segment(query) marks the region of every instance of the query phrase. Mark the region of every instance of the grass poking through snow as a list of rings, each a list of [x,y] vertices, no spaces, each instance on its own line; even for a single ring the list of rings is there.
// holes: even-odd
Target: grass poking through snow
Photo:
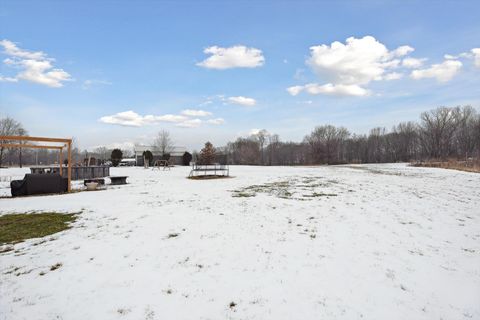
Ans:
[[[319,177],[298,177],[296,178],[289,178],[289,180],[284,180],[280,181],[248,186],[232,191],[232,197],[243,198],[254,197],[260,193],[271,195],[282,199],[305,200],[311,200],[312,198],[325,197],[333,197],[338,195],[337,193],[325,192],[321,190],[329,190],[339,183],[334,180],[326,180]],[[300,191],[311,191],[311,194],[301,194]],[[317,189],[321,189],[317,193]]]

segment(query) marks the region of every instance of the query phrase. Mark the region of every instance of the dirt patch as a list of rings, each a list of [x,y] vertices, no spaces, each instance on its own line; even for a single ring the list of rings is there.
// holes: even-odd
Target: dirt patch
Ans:
[[[195,176],[187,177],[187,179],[194,180],[207,180],[220,179],[224,179],[233,178],[232,176],[216,175],[206,175],[204,176]]]
[[[411,162],[410,166],[418,167],[422,167],[439,168],[456,170],[470,172],[480,173],[480,160],[459,161],[453,160],[448,161],[432,161],[412,163]]]

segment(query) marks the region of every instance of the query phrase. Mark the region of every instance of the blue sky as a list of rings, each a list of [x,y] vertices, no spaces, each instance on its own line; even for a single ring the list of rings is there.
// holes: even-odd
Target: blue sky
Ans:
[[[357,133],[366,133],[371,127],[382,126],[389,128],[400,121],[417,120],[420,112],[439,106],[471,105],[480,108],[480,48],[480,1],[210,1],[168,2],[146,1],[2,1],[0,5],[0,59],[0,116],[8,115],[22,122],[32,136],[75,136],[82,148],[104,145],[125,145],[150,142],[161,128],[170,131],[176,144],[198,149],[207,139],[218,145],[256,129],[264,128],[286,140],[300,140],[316,126],[327,123],[344,126]]]

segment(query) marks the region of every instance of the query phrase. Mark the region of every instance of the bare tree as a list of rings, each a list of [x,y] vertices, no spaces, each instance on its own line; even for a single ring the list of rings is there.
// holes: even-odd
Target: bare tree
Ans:
[[[82,158],[81,151],[79,147],[78,140],[76,137],[72,137],[71,150],[71,154],[73,161],[74,164],[80,164],[81,162],[80,158],[81,159]]]
[[[346,139],[351,135],[346,128],[340,127],[338,128],[331,125],[323,125],[315,128],[310,135],[306,136],[304,140],[309,146],[313,163],[326,163],[331,164],[343,162],[345,153],[342,149],[344,147]]]
[[[258,141],[259,142],[261,157],[261,165],[263,165],[265,164],[264,149],[266,140],[269,135],[268,131],[264,129],[260,130],[260,131],[253,135]]]
[[[421,137],[423,146],[427,155],[433,158],[446,158],[451,154],[453,134],[455,131],[455,124],[456,116],[454,111],[451,108],[441,107],[421,114]]]
[[[477,116],[476,110],[470,106],[466,106],[462,107],[458,107],[454,109],[455,118],[455,144],[457,147],[459,156],[467,158],[472,155],[475,149],[476,138],[475,135],[475,127]]]
[[[278,154],[280,143],[280,139],[278,134],[270,134],[268,137],[268,144],[267,148],[268,152],[268,161],[269,165],[276,164],[278,164]]]
[[[477,157],[479,157],[480,159],[480,114],[477,116],[472,128],[473,132],[473,136],[475,141],[475,148],[477,153]]]
[[[154,146],[162,153],[162,157],[163,157],[173,151],[173,142],[168,131],[164,130],[161,130],[158,134],[154,142]]]
[[[228,144],[227,148],[231,153],[229,157],[233,164],[254,165],[258,165],[260,162],[260,149],[258,140],[251,137],[247,138],[239,138],[235,141]]]
[[[108,153],[108,149],[106,147],[102,146],[101,147],[97,147],[94,151],[97,155],[102,161],[103,162],[107,159]]]
[[[7,136],[18,135],[22,134],[25,135],[26,134],[26,130],[24,130],[20,122],[17,121],[12,118],[8,117],[0,119],[0,136]],[[0,147],[0,167],[2,166],[5,155],[6,148],[4,147]],[[1,143],[8,143],[12,141],[3,140],[0,140]]]
[[[398,160],[403,161],[408,161],[417,158],[419,150],[418,145],[418,126],[413,122],[403,122],[393,128],[393,132],[398,135],[398,137],[395,148],[398,150]]]

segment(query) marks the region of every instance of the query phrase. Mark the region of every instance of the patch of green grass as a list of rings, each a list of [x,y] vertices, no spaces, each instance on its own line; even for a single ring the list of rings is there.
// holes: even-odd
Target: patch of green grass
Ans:
[[[27,239],[43,237],[49,235],[71,228],[71,223],[75,221],[77,214],[67,214],[52,212],[43,212],[41,213],[32,213],[10,214],[0,216],[0,244],[21,242]]]

